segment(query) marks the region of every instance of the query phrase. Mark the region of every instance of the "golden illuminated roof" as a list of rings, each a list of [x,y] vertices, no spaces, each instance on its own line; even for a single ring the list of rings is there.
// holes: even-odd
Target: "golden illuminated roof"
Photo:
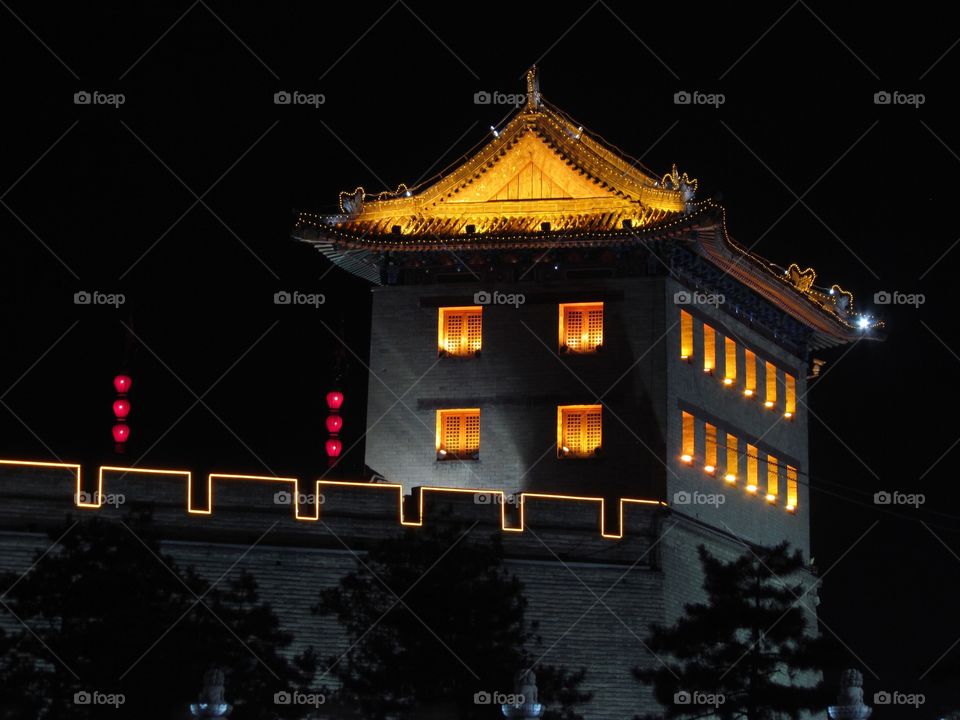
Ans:
[[[526,104],[469,159],[432,183],[412,189],[402,185],[395,191],[369,195],[361,188],[340,194],[340,213],[333,215],[301,215],[301,221],[331,230],[340,237],[398,235],[406,239],[468,235],[498,235],[540,232],[598,231],[649,227],[684,214],[698,184],[675,170],[657,178],[586,134],[582,128],[542,100],[531,69]]]

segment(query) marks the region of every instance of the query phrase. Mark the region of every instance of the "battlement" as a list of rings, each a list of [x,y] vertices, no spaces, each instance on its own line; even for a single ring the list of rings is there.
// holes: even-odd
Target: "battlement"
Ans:
[[[421,527],[443,507],[461,521],[487,522],[507,533],[523,533],[534,520],[537,526],[584,527],[592,522],[602,538],[617,540],[634,531],[645,532],[650,510],[667,506],[663,500],[623,498],[613,502],[601,497],[522,492],[512,496],[501,489],[420,486],[405,494],[401,484],[361,482],[213,472],[197,482],[194,471],[105,465],[97,466],[95,482],[79,463],[0,459],[0,485],[8,503],[18,504],[12,494],[18,495],[24,507],[9,508],[22,517],[32,514],[36,500],[58,501],[44,511],[46,515],[69,506],[85,512],[148,504],[182,507],[186,515],[202,522],[213,517],[219,508],[235,510],[241,508],[280,515],[301,524],[317,523],[334,514],[381,518],[393,516],[400,527]]]

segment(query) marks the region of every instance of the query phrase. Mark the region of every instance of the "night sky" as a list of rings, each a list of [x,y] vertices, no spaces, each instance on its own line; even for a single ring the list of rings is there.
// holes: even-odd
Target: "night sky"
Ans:
[[[335,383],[337,355],[345,358],[345,443],[344,474],[362,471],[369,304],[368,287],[289,238],[295,210],[334,211],[338,192],[362,185],[370,193],[435,175],[485,139],[511,108],[473,103],[476,91],[522,92],[525,69],[537,62],[544,98],[660,174],[674,163],[700,181],[699,197],[720,197],[734,238],[774,262],[815,267],[818,285],[839,284],[854,291],[858,308],[884,318],[889,338],[816,354],[828,362],[809,396],[814,557],[825,577],[820,614],[863,668],[868,699],[876,689],[928,692],[929,701],[960,707],[959,691],[946,685],[960,668],[960,643],[930,670],[960,636],[956,599],[960,569],[957,398],[960,346],[954,297],[960,237],[952,221],[960,163],[955,80],[960,64],[959,30],[931,9],[870,4],[840,10],[831,3],[766,4],[747,14],[739,6],[629,3],[273,3],[250,7],[201,0],[133,9],[125,4],[77,3],[50,8],[20,1],[0,7],[5,101],[0,219],[0,457],[99,462],[112,456],[112,376],[123,369],[133,375],[130,456],[142,465],[288,474],[323,470],[323,395]],[[275,306],[272,295],[281,290],[324,293],[328,302],[320,309]],[[924,493],[922,508],[874,506],[877,490]],[[120,308],[74,305],[77,291],[124,294]],[[721,107],[676,105],[679,90],[724,94]],[[923,305],[874,306],[877,291],[923,294]],[[324,94],[320,107],[274,104],[277,91]],[[74,104],[79,91],[124,94],[121,107]],[[874,104],[879,91],[924,94],[922,106]],[[919,717],[916,711],[890,708],[883,716]]]

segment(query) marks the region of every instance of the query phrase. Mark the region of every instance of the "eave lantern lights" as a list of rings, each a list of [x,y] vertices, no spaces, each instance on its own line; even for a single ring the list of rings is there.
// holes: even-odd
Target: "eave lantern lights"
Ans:
[[[344,401],[344,397],[342,392],[335,390],[327,393],[326,398],[327,405],[330,413],[325,422],[327,430],[330,435],[325,444],[325,450],[328,457],[329,466],[332,467],[336,462],[342,451],[342,442],[338,437],[343,425],[343,421],[339,411]]]
[[[127,418],[131,410],[131,405],[127,396],[132,385],[132,379],[127,375],[119,374],[113,379],[113,384],[118,396],[113,403],[112,407],[115,418],[115,423],[112,428],[112,434],[115,445],[115,452],[123,453],[130,434],[130,428],[127,422]]]

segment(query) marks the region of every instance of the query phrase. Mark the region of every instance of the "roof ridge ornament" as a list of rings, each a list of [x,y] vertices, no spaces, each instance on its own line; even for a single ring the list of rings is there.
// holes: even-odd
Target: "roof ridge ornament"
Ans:
[[[526,110],[532,112],[537,111],[541,106],[541,102],[539,84],[539,78],[536,65],[534,65],[527,71],[526,78],[526,83],[527,87],[526,94]]]

